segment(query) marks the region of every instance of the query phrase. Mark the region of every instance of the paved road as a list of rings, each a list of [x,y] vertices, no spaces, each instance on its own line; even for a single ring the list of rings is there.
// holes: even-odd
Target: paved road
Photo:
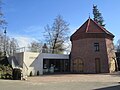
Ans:
[[[47,76],[33,77],[29,77],[27,81],[7,80],[0,80],[0,90],[120,90],[120,84],[117,82],[120,82],[120,77],[117,75],[111,75],[113,76],[109,75],[81,75],[77,74],[79,75],[51,75]],[[87,79],[89,80],[86,80]]]

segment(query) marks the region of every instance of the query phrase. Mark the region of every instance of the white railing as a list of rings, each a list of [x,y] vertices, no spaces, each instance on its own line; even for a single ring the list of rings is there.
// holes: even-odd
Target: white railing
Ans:
[[[22,52],[32,52],[45,53],[53,53],[53,49],[41,49],[43,48],[40,49],[32,50],[28,47],[23,47],[16,49],[16,51],[17,53]],[[54,49],[54,53],[61,54],[69,54],[71,52],[69,50],[59,51],[61,50]]]

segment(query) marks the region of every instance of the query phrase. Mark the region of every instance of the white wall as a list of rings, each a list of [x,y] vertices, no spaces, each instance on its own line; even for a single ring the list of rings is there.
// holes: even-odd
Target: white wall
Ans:
[[[29,77],[31,70],[33,75],[37,75],[37,71],[39,71],[39,74],[42,75],[43,73],[43,59],[69,59],[69,55],[59,54],[55,54],[41,53],[26,52],[24,52],[20,54],[14,54],[17,56],[15,56],[19,63],[20,62],[21,63],[22,61],[23,69],[23,75],[28,75]]]
[[[39,60],[38,59],[39,53],[28,52],[24,52],[24,56],[23,61],[25,64],[23,68],[26,69],[26,65],[28,69],[27,71],[27,75],[30,75],[31,70],[32,72],[33,73],[31,74],[36,75],[36,67],[38,67],[39,61],[38,63]],[[35,63],[37,64],[34,64]]]

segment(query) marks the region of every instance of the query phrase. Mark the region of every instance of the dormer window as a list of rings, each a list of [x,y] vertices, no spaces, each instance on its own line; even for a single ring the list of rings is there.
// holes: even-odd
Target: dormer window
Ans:
[[[95,52],[99,52],[100,51],[99,48],[99,43],[94,43]]]

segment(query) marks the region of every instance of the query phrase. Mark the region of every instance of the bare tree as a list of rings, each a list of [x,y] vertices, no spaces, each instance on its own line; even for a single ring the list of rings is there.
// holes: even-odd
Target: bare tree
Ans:
[[[4,39],[5,41],[4,34],[2,32],[5,28],[7,24],[4,17],[2,10],[2,4],[3,6],[2,0],[0,0],[0,52],[2,56],[4,49]]]
[[[16,52],[15,51],[18,46],[17,40],[13,39],[15,38],[10,38],[10,37],[5,35],[6,33],[7,22],[6,21],[4,17],[4,15],[2,11],[2,7],[3,3],[2,0],[0,0],[0,48],[1,56],[4,52],[5,51],[7,55],[14,55],[12,54]],[[4,34],[3,32],[4,30]]]
[[[0,30],[4,29],[6,27],[7,23],[4,17],[4,15],[2,11],[2,3],[3,5],[2,0],[0,0]]]
[[[68,28],[69,24],[65,21],[63,20],[62,16],[58,15],[54,20],[53,25],[49,26],[48,24],[45,28],[45,35],[44,33],[45,39],[48,45],[46,46],[50,46],[49,47],[52,51],[52,53],[59,53],[64,51],[65,50],[65,46],[64,48],[66,42],[68,41],[69,37],[68,35],[69,27]]]
[[[16,51],[17,48],[19,47],[16,39],[12,38],[11,39],[8,35],[6,38],[3,34],[0,34],[0,51],[2,55],[4,53],[4,49],[5,47],[6,54],[9,56],[13,55]]]
[[[32,41],[28,47],[29,49],[29,51],[34,52],[41,52],[42,50],[42,43],[41,42],[33,41]]]
[[[2,57],[4,50],[4,37],[1,31],[0,33],[0,52]]]
[[[5,46],[8,46],[6,48],[8,49],[6,50],[9,55],[14,55],[15,54],[17,49],[19,46],[17,40],[14,38],[10,38],[12,39],[8,39],[7,43],[9,43]]]

